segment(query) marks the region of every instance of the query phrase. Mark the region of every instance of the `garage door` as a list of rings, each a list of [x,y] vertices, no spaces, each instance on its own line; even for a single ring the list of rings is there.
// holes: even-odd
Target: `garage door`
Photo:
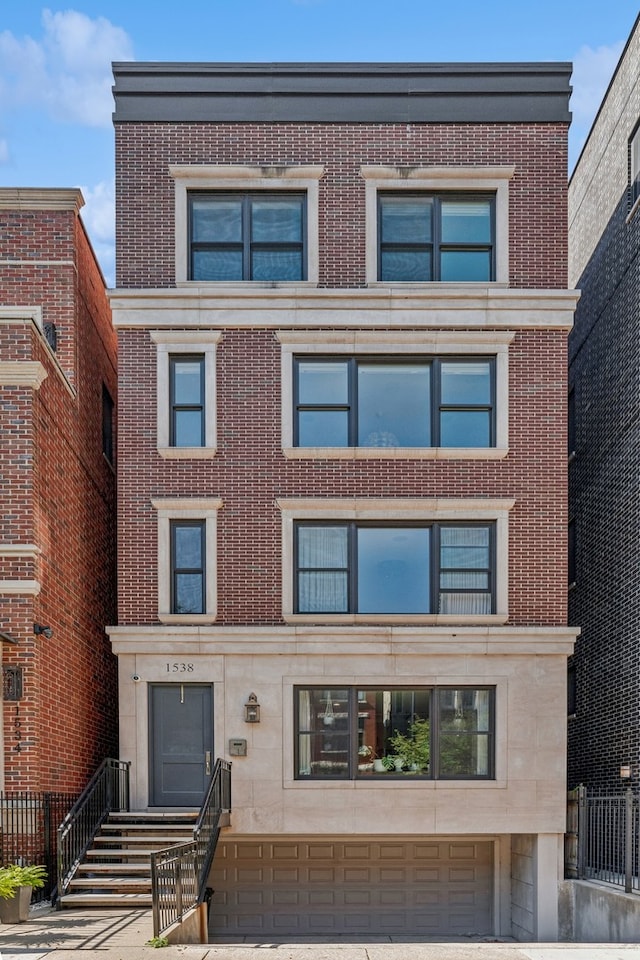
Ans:
[[[493,845],[489,842],[406,839],[327,840],[303,839],[226,840],[219,843],[214,863],[210,933],[215,936],[301,936],[305,935],[411,933],[427,936],[455,936],[492,933]]]

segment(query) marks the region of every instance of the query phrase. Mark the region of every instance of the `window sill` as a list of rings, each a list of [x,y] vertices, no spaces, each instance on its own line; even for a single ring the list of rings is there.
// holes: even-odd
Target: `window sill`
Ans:
[[[163,624],[198,625],[206,625],[215,623],[216,619],[216,614],[181,615],[179,614],[158,613],[158,621]]]
[[[298,288],[307,289],[317,288],[317,281],[312,280],[280,281],[260,281],[256,280],[230,281],[196,280],[176,281],[175,288],[213,290],[217,292],[228,289],[230,291],[247,289],[246,290],[263,289],[267,290],[278,289],[290,290]]]
[[[410,447],[283,447],[283,454],[288,459],[345,459],[349,460],[370,459],[478,460],[497,460],[506,458],[509,453],[508,448],[474,448]]]
[[[287,624],[350,625],[370,625],[423,626],[427,625],[438,626],[442,625],[451,626],[482,626],[503,625],[508,622],[508,614],[472,615],[409,614],[299,614],[283,612],[283,619]]]
[[[400,788],[427,790],[440,790],[452,788],[456,789],[473,790],[479,788],[485,790],[506,790],[508,785],[506,780],[488,779],[465,779],[455,780],[419,778],[414,779],[391,776],[387,779],[381,775],[373,779],[315,779],[285,780],[283,789],[325,789],[329,787],[333,789],[385,789],[392,789],[396,791]]]
[[[164,459],[213,459],[217,451],[217,447],[158,447],[157,450],[159,456]]]
[[[474,290],[491,289],[509,289],[509,284],[505,282],[496,280],[476,281],[465,281],[461,280],[457,281],[404,281],[376,280],[367,282],[367,288],[372,289],[419,289],[430,288],[450,290],[455,290],[461,288]]]

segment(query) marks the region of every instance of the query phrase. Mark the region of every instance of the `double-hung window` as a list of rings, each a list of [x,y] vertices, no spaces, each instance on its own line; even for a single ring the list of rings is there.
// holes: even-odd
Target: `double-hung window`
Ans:
[[[171,572],[171,614],[201,614],[205,612],[205,520],[176,520],[170,522],[171,540],[170,544],[171,554],[170,564]]]
[[[495,524],[479,523],[423,523],[405,524],[370,522],[302,522],[295,524],[295,612],[302,614],[352,614],[408,615],[413,614],[486,615],[495,612]]]
[[[286,192],[271,193],[257,192],[200,193],[189,192],[189,280],[227,282],[248,280],[268,282],[305,280],[307,275],[306,256],[306,203],[304,194]]]
[[[294,359],[294,445],[298,447],[447,447],[488,448],[496,445],[495,410],[495,357],[412,357],[408,358],[352,357],[298,357]]]
[[[169,356],[170,418],[170,446],[175,447],[203,447],[205,443],[205,366],[204,355],[188,355],[180,354]]]
[[[491,779],[494,775],[494,689],[490,687],[313,687],[295,688],[295,779],[385,779],[391,777],[419,777],[433,779]]]
[[[426,282],[430,281],[455,282],[487,282],[495,280],[495,198],[491,195],[465,194],[381,193],[378,199],[378,280],[385,282]]]

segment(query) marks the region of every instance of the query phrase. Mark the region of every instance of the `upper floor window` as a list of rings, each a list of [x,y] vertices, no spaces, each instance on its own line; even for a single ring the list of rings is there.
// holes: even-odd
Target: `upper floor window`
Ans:
[[[205,445],[205,364],[204,355],[185,355],[179,354],[169,356],[170,445],[174,447],[201,447]]]
[[[205,520],[171,520],[170,524],[171,540],[171,558],[170,562],[171,576],[171,614],[205,614]]]
[[[226,282],[247,280],[268,282],[281,281],[301,281],[306,279],[306,208],[304,195],[282,192],[272,194],[259,192],[239,193],[189,193],[190,248],[189,253],[189,279],[199,281],[215,281]]]
[[[307,357],[295,357],[295,398],[294,445],[300,447],[468,447],[479,448],[495,446],[495,362],[494,358],[358,357]]]
[[[418,614],[483,615],[494,613],[494,528],[492,524],[411,524],[301,522],[296,525],[296,613]]]
[[[630,173],[631,203],[633,206],[640,196],[640,125],[639,125],[630,141]]]
[[[494,201],[492,197],[475,195],[399,194],[379,195],[379,280],[384,281],[420,281],[481,282],[495,280],[494,253]]]
[[[295,774],[297,779],[345,779],[408,776],[436,779],[488,779],[494,776],[494,689],[487,687],[341,688],[305,687],[296,689],[295,718]]]
[[[103,383],[102,390],[102,447],[103,453],[110,464],[114,464],[114,431],[113,427],[114,411],[114,403],[107,387]]]

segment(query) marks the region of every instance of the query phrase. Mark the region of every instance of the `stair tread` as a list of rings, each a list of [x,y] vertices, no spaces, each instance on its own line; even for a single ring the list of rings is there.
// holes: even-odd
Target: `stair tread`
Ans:
[[[85,863],[79,865],[76,872],[80,874],[92,873],[90,874],[123,875],[145,875],[150,876],[150,864],[144,862],[135,864],[101,863]]]
[[[108,815],[110,820],[137,820],[141,821],[150,820],[175,820],[196,821],[199,811],[164,812],[133,811],[127,812],[112,812]]]
[[[77,879],[72,879],[69,884],[69,887],[86,889],[103,888],[107,889],[112,888],[128,890],[126,888],[140,888],[144,891],[150,889],[151,883],[151,878],[137,877],[129,877],[121,876],[84,877]]]
[[[173,837],[147,835],[141,836],[120,836],[100,835],[95,837],[95,844],[118,844],[116,843],[138,845],[151,843],[169,846],[179,845],[177,840]],[[193,839],[191,836],[186,839]]]
[[[152,849],[138,847],[138,848],[122,850],[123,849],[101,849],[97,850],[93,849],[89,850],[85,855],[85,861],[100,860],[111,860],[119,858],[133,859],[137,860],[150,857],[151,852],[156,852],[157,848]]]
[[[101,831],[113,832],[132,831],[143,833],[154,831],[159,832],[165,832],[173,834],[178,832],[184,835],[191,835],[193,830],[190,824],[177,824],[173,825],[164,823],[150,823],[140,824],[127,821],[114,823],[104,823],[101,827]]]
[[[124,904],[131,906],[152,907],[152,901],[151,895],[146,893],[115,893],[111,892],[102,894],[84,894],[80,893],[66,894],[60,898],[60,903],[65,905],[78,906],[121,906]]]

